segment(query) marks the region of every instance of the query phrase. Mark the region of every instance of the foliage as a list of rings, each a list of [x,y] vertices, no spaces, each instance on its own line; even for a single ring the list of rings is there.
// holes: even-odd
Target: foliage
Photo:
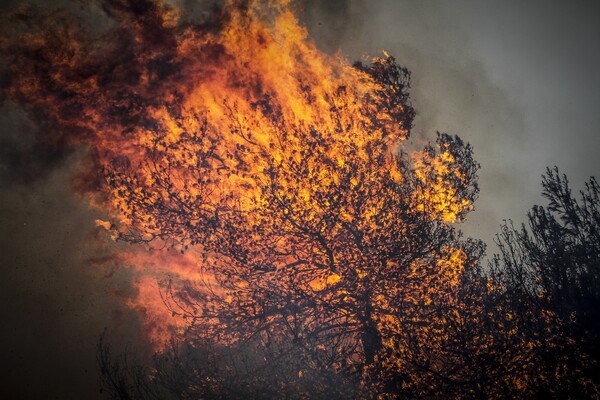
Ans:
[[[528,370],[521,379],[526,381],[531,391],[528,397],[582,398],[589,397],[596,398],[600,397],[599,367],[600,355],[599,346],[600,322],[599,318],[600,290],[600,189],[595,178],[591,178],[586,184],[579,201],[573,198],[566,175],[560,175],[557,168],[548,169],[542,181],[544,197],[548,200],[548,207],[534,206],[528,215],[528,225],[516,230],[510,223],[504,225],[498,239],[500,254],[495,256],[491,264],[492,276],[504,298],[505,307],[519,318],[520,335],[535,348],[535,353],[526,365]]]

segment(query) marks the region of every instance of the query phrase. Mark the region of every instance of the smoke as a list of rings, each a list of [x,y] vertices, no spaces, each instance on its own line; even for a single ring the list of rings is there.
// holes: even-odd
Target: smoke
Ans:
[[[318,1],[320,0],[307,0],[302,3],[301,11],[302,21],[307,27],[311,35],[315,40],[320,49],[328,53],[333,53],[338,52],[343,45],[350,42],[359,36],[361,32],[365,30],[364,24],[367,22],[361,17],[368,6],[366,3],[352,0]]]
[[[96,237],[102,233],[93,224],[94,213],[72,193],[73,159],[68,158],[41,179],[24,184],[3,180],[0,184],[0,261],[2,282],[0,316],[4,327],[0,334],[2,364],[0,370],[2,381],[0,392],[3,398],[35,399],[40,398],[93,398],[99,394],[95,353],[96,342],[104,329],[109,328],[118,347],[138,336],[137,314],[124,305],[124,300],[134,295],[131,283],[131,270],[115,264],[112,250]]]
[[[26,399],[51,398],[104,398],[100,391],[96,358],[96,346],[103,331],[107,330],[117,352],[132,342],[141,354],[149,351],[136,313],[125,303],[138,294],[133,284],[134,272],[115,255],[115,247],[110,245],[105,231],[96,227],[94,220],[105,216],[91,208],[74,189],[82,169],[91,168],[88,149],[65,138],[74,133],[66,127],[60,131],[52,121],[45,121],[41,109],[26,113],[12,103],[5,102],[1,112],[0,149],[0,240],[1,290],[2,304],[0,317],[5,327],[0,334],[2,364],[0,368],[0,397]],[[23,5],[3,3],[4,37],[23,38],[22,34],[36,31],[46,38],[50,45],[59,44],[52,36],[64,21],[65,11],[55,11],[44,2],[31,6]],[[52,3],[55,8],[68,5],[69,13],[76,15],[76,22],[89,26],[91,35],[102,35],[111,25],[98,7],[79,9],[76,2]],[[6,58],[1,65],[3,88],[9,85],[7,70],[15,67]],[[127,52],[121,52],[114,62],[127,65]],[[41,51],[30,55],[34,59],[45,56]],[[49,53],[61,50],[56,47],[43,49]]]

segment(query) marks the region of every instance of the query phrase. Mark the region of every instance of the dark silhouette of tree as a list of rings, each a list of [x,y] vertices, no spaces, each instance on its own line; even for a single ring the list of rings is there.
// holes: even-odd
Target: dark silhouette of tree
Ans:
[[[528,398],[598,398],[600,394],[599,346],[600,320],[600,189],[594,177],[587,182],[579,200],[573,198],[566,175],[560,175],[557,168],[548,169],[542,181],[544,197],[548,200],[548,207],[536,206],[528,213],[528,224],[516,229],[510,222],[504,225],[498,239],[500,254],[495,256],[491,265],[493,279],[499,286],[506,309],[518,319],[519,333],[531,346],[534,351],[522,372],[522,383],[530,389]]]

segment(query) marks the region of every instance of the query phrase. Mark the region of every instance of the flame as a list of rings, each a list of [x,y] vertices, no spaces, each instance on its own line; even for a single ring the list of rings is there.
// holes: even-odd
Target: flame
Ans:
[[[188,322],[173,317],[155,283],[167,275],[176,282],[196,282],[207,278],[200,272],[203,265],[222,262],[210,250],[219,246],[203,232],[242,212],[248,225],[262,227],[270,224],[267,211],[277,197],[290,225],[294,216],[316,231],[333,230],[323,222],[323,216],[334,209],[339,220],[358,229],[390,222],[380,221],[381,210],[388,209],[385,198],[398,198],[390,187],[386,196],[377,195],[382,181],[400,183],[413,178],[407,175],[395,152],[409,135],[413,111],[406,103],[385,101],[403,90],[398,82],[376,79],[382,67],[395,61],[388,54],[372,60],[372,68],[351,66],[341,55],[328,55],[319,51],[299,22],[289,1],[228,1],[220,11],[200,24],[186,23],[182,10],[159,2],[141,1],[148,11],[137,18],[124,0],[107,10],[118,26],[108,33],[109,40],[100,43],[74,26],[56,24],[56,15],[44,27],[56,35],[28,33],[21,38],[20,49],[37,50],[43,60],[28,64],[15,62],[8,97],[32,110],[44,110],[44,118],[58,128],[43,139],[52,145],[63,141],[88,145],[95,163],[84,178],[93,183],[88,200],[107,215],[107,219],[96,222],[116,238],[170,250],[151,252],[131,251],[125,259],[136,267],[138,295],[129,304],[143,315],[148,334],[160,344],[172,333],[184,331]],[[419,187],[409,204],[413,213],[425,213],[433,220],[455,223],[471,208],[473,197],[461,190],[468,179],[448,147],[439,152],[425,151],[412,155]],[[326,291],[347,278],[341,271],[323,271],[308,282],[305,290]],[[452,270],[450,281],[455,282],[462,266],[461,250],[447,249],[446,258],[434,266]],[[370,199],[363,204],[349,201],[338,207],[339,199],[322,195],[345,187]],[[311,253],[312,249],[296,250],[293,238],[281,238],[271,245],[284,253],[294,251]],[[365,268],[354,271],[360,280],[372,279]],[[413,265],[415,278],[432,265]],[[305,257],[315,263],[326,256],[316,252]],[[36,68],[41,62],[49,72],[41,75]],[[278,267],[292,261],[282,257]],[[442,283],[430,282],[432,291]]]
[[[197,262],[192,254],[178,254],[174,252],[162,252],[130,251],[122,254],[122,265],[132,265],[135,269],[133,280],[137,292],[135,296],[125,299],[126,303],[140,315],[142,328],[147,338],[151,339],[157,350],[162,348],[169,342],[173,335],[182,335],[190,322],[181,318],[175,304],[170,303],[169,293],[165,288],[174,283],[179,286],[194,282],[198,282],[204,280]]]

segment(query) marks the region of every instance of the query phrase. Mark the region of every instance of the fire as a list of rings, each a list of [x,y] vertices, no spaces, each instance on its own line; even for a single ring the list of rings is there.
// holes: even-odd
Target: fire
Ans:
[[[51,23],[45,27],[54,34],[26,34],[19,47],[38,51],[36,63],[15,63],[7,96],[35,113],[41,109],[52,130],[42,139],[50,145],[64,142],[87,145],[94,164],[82,178],[88,200],[106,214],[108,221],[96,222],[116,239],[145,244],[153,253],[134,250],[125,259],[137,269],[138,296],[129,303],[143,315],[153,340],[163,343],[171,332],[184,330],[189,322],[173,317],[155,284],[167,275],[176,283],[206,281],[209,268],[226,268],[233,255],[219,253],[222,237],[212,233],[224,231],[234,219],[243,228],[244,239],[259,243],[251,265],[280,271],[291,266],[307,277],[301,289],[308,293],[332,291],[346,279],[373,280],[364,265],[345,272],[320,266],[338,266],[343,244],[350,240],[341,229],[393,229],[387,198],[397,199],[392,186],[410,180],[397,155],[410,131],[414,110],[404,101],[407,83],[390,55],[373,59],[369,66],[352,66],[341,56],[321,53],[298,20],[289,1],[272,1],[228,2],[220,11],[198,24],[186,22],[184,13],[176,7],[153,1],[140,2],[147,10],[138,16],[126,0],[106,9],[115,24],[102,41],[71,26]],[[427,213],[431,219],[454,223],[470,210],[474,195],[467,191],[469,171],[462,170],[447,142],[438,153],[432,148],[413,155],[418,187],[407,204],[412,214]],[[284,235],[299,223],[306,229],[339,237],[341,247],[329,254],[320,248],[298,248],[297,238]],[[464,261],[459,250],[445,249],[445,258],[434,266],[451,270],[451,283],[455,283]],[[262,233],[274,229],[273,206],[281,208],[282,233],[267,241]],[[219,289],[225,298],[231,298],[227,291],[243,291],[247,283],[232,281],[231,286]],[[432,267],[428,264],[413,264],[415,276]],[[267,259],[260,249],[275,250],[279,256]],[[349,198],[341,198],[342,188],[351,188]],[[46,75],[37,73],[40,63],[49,71]],[[380,323],[389,327],[385,316],[379,316]],[[432,290],[444,282],[432,282]]]
[[[174,304],[169,302],[169,294],[163,289],[174,282],[176,286],[185,285],[191,282],[200,282],[204,279],[197,264],[197,260],[190,254],[183,255],[171,252],[130,251],[122,255],[122,262],[126,265],[132,265],[135,269],[134,282],[137,292],[135,297],[126,299],[127,304],[140,315],[144,333],[150,338],[157,349],[167,344],[173,335],[179,335],[184,332],[189,322],[177,316],[179,311]]]

